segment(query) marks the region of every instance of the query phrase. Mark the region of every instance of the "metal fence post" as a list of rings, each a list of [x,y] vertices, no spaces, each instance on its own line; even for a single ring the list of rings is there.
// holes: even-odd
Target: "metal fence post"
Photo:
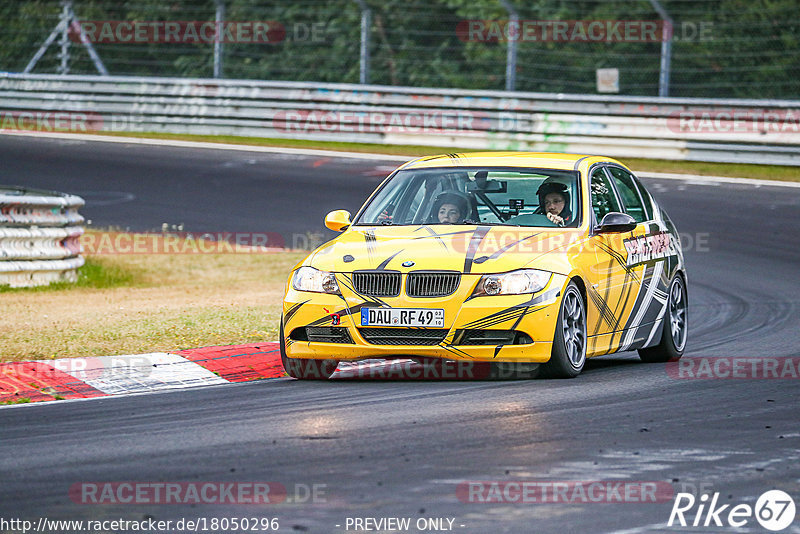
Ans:
[[[359,83],[364,84],[369,83],[369,31],[371,24],[371,11],[364,0],[356,0],[361,10],[361,23],[360,46],[360,64]]]
[[[505,8],[509,15],[509,21],[507,29],[507,40],[508,38],[505,81],[505,89],[510,92],[515,90],[518,41],[520,37],[519,13],[513,7],[508,0],[500,0],[501,4]]]
[[[62,47],[58,57],[61,59],[61,63],[57,70],[58,74],[67,74],[69,70],[69,46],[68,33],[71,26],[78,34],[81,42],[87,51],[99,73],[105,76],[110,75],[80,24],[72,8],[72,4],[71,0],[62,0],[62,11],[57,25],[53,30],[28,63],[23,72],[26,74],[31,72],[48,48],[61,33],[61,39],[60,43]]]
[[[659,82],[659,97],[665,97],[669,96],[669,92],[671,61],[671,49],[672,39],[673,19],[663,7],[658,0],[650,0],[650,2],[664,22],[662,29],[662,35],[660,65]]]
[[[63,75],[69,73],[69,49],[70,43],[68,34],[70,25],[71,13],[71,0],[62,0],[61,3],[62,9],[59,24],[61,28],[61,33],[59,42],[60,48],[58,55],[60,61],[60,65],[57,69],[57,73]]]
[[[215,13],[216,28],[214,48],[213,78],[223,78],[223,45],[221,37],[222,34],[221,29],[225,16],[225,7],[224,0],[216,0],[216,15]]]

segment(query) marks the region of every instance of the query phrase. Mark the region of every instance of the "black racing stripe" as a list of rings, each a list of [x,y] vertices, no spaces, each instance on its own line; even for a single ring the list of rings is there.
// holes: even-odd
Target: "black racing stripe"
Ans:
[[[439,346],[440,347],[455,355],[460,356],[468,357],[470,358],[474,358],[472,355],[452,345],[440,343]]]
[[[284,324],[288,322],[299,310],[301,306],[310,301],[310,299],[305,301],[298,303],[294,305],[285,313],[284,320]]]
[[[366,303],[383,307],[391,308],[391,306],[380,299],[376,297],[372,296],[364,295],[359,292],[355,290],[351,279],[347,275],[343,275],[341,283],[343,286],[354,294],[366,301]]]
[[[464,268],[463,272],[468,275],[471,271],[474,257],[482,241],[491,229],[490,227],[484,226],[479,226],[474,230],[470,241],[465,259]]]
[[[440,233],[436,233],[429,225],[424,225],[413,231],[416,232],[423,229],[429,232],[432,235],[426,236],[419,236],[412,239],[428,239],[432,237],[440,237],[451,236],[455,235],[468,234],[473,232],[473,230],[465,230],[453,232]]]
[[[631,273],[634,278],[635,282],[640,282],[637,274],[635,273],[634,268],[636,266],[627,266],[627,258],[622,256],[619,252],[601,242],[597,241],[596,244],[602,249],[610,255],[626,272]],[[612,260],[611,266],[613,266],[613,262]]]
[[[484,329],[515,319],[514,326],[518,325],[520,320],[525,316],[546,308],[547,306],[534,307],[529,305],[524,306],[516,306],[499,311],[477,320],[462,326],[461,328],[468,329]]]
[[[360,313],[362,308],[366,306],[374,305],[376,303],[370,302],[365,302],[351,307],[347,307],[343,309],[335,311],[332,314],[324,316],[308,324],[307,326],[319,326],[327,324],[331,319],[330,315],[334,314],[343,315],[348,315],[348,314],[352,317],[357,317]]]
[[[514,319],[525,311],[525,308],[509,308],[491,314],[469,323],[463,325],[462,328],[467,329],[479,329],[498,324]]]
[[[605,300],[603,298],[593,287],[587,292],[598,310],[600,316],[600,320],[595,326],[594,335],[598,335],[603,322],[604,322],[610,326],[613,324],[613,315]]]
[[[524,303],[513,306],[516,307],[526,307],[536,305],[546,300],[549,300],[553,298],[557,298],[560,294],[560,289],[555,288],[537,295],[538,294],[533,295],[530,300]]]
[[[528,311],[528,307],[526,307],[514,323],[510,329],[511,330],[516,330],[516,329],[524,316],[526,315]]]
[[[609,326],[609,327],[613,327],[614,316],[612,311],[610,310],[610,306],[608,305],[610,297],[611,287],[611,283],[606,283],[603,294],[602,298],[606,305],[608,312],[608,317],[606,317],[606,320]],[[610,272],[613,268],[615,260],[613,257],[609,260],[608,269]]]
[[[389,263],[393,259],[405,249],[401,249],[382,262],[376,269],[379,270],[384,270]]]
[[[625,330],[638,326],[633,324],[636,315],[643,304],[646,297],[649,286],[652,282],[652,280],[655,270],[650,270],[649,278],[647,274],[648,270],[645,270],[637,297],[627,321],[623,328]]]
[[[488,260],[493,260],[497,258],[509,250],[513,247],[529,239],[531,239],[541,234],[537,233],[532,235],[522,238],[507,245],[498,250],[489,256],[480,258],[474,260],[474,263],[482,263]]]
[[[331,315],[337,314],[338,315],[347,315],[348,313],[352,313],[352,309],[348,310],[348,308],[343,308],[343,309],[335,311],[318,319],[307,324],[306,326],[320,326],[328,324],[331,320]]]
[[[621,319],[622,319],[621,314],[624,310],[630,297],[632,290],[630,271],[626,270],[625,279],[624,277],[623,285],[626,289],[624,296],[624,303],[623,300],[623,296],[621,293],[613,312],[615,320],[612,330],[619,330]]]
[[[420,228],[425,230],[432,235],[428,236],[424,236],[415,238],[416,239],[424,239],[432,237],[436,239],[436,240],[444,249],[446,251],[448,250],[447,246],[443,240],[441,239],[441,235],[436,233],[433,229],[426,225]]]

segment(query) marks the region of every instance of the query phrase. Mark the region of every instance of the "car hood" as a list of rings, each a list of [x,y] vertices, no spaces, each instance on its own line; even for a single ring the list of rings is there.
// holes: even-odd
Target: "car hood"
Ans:
[[[539,268],[564,274],[570,274],[570,255],[582,252],[584,241],[582,231],[575,229],[565,229],[472,225],[423,225],[407,226],[352,227],[341,235],[317,249],[304,263],[323,270],[338,272],[351,272],[355,270],[393,270],[404,271],[431,270],[448,270],[477,274],[503,272],[525,267]]]

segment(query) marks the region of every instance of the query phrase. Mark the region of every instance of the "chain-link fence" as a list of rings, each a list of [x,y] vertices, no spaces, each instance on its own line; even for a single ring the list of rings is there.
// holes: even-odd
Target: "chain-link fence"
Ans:
[[[248,0],[23,0],[2,3],[0,14],[7,30],[0,44],[0,70],[15,72],[93,74],[309,81],[574,93],[606,92],[633,95],[794,99],[800,97],[800,20],[796,0],[623,0],[597,1],[547,0],[523,2],[519,0],[313,0],[274,1]]]

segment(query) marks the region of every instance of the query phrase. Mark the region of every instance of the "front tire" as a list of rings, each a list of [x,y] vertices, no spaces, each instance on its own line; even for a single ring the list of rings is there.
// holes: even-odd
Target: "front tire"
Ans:
[[[553,341],[551,357],[549,361],[542,366],[543,376],[551,378],[573,378],[580,374],[583,369],[586,359],[586,312],[583,298],[575,282],[570,281],[564,293],[562,300]]]
[[[330,378],[338,366],[339,361],[335,360],[305,359],[292,358],[287,355],[283,321],[283,317],[281,317],[279,337],[280,343],[280,351],[282,364],[287,375],[293,378],[298,379],[322,380]]]
[[[686,286],[681,275],[676,275],[671,282],[668,297],[668,301],[663,320],[662,334],[659,343],[655,346],[638,350],[639,356],[642,361],[648,363],[662,363],[679,360],[683,355],[687,338],[688,322],[688,304]]]

